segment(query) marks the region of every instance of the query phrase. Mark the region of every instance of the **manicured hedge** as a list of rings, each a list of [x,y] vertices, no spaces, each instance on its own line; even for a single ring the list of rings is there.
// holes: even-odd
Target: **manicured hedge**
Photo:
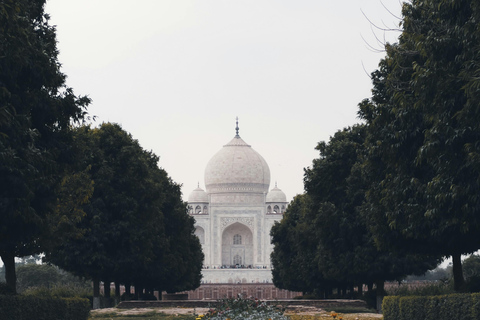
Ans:
[[[472,294],[456,294],[424,297],[416,296],[388,296],[384,298],[382,308],[384,320],[450,320],[454,319],[471,320],[480,319],[480,293]]]
[[[30,320],[87,320],[90,312],[90,304],[88,299],[82,298],[53,298],[51,297],[43,298],[31,296],[23,296],[19,295],[15,296],[11,295],[0,295],[0,311],[1,319]]]

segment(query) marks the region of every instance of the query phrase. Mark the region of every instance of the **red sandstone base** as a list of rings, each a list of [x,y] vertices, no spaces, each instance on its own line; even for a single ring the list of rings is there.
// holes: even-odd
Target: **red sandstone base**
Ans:
[[[276,288],[273,284],[258,283],[246,284],[212,284],[203,284],[195,290],[182,292],[188,294],[188,300],[216,300],[226,298],[238,297],[240,295],[246,298],[251,297],[263,300],[279,300],[292,299],[297,296],[301,296],[302,292],[295,292]]]

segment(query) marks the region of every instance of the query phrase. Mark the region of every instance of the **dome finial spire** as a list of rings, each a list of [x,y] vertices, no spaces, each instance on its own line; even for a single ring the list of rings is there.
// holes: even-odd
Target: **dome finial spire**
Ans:
[[[239,134],[238,119],[238,115],[236,118],[236,126],[235,131],[236,129],[236,135],[235,137],[239,138]]]

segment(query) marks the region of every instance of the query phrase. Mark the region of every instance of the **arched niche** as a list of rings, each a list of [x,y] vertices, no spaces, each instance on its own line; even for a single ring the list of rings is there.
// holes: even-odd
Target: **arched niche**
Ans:
[[[223,266],[247,267],[253,265],[253,235],[250,229],[245,225],[239,222],[236,222],[225,228],[222,234],[222,255],[221,260]]]

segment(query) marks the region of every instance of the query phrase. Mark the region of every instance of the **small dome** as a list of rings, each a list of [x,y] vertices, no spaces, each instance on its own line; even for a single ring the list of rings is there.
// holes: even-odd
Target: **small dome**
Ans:
[[[202,189],[199,187],[196,188],[196,189],[191,192],[188,199],[188,203],[208,203],[208,196],[206,192]]]
[[[269,203],[286,203],[286,196],[284,192],[276,186],[267,194],[266,198],[266,202]]]

